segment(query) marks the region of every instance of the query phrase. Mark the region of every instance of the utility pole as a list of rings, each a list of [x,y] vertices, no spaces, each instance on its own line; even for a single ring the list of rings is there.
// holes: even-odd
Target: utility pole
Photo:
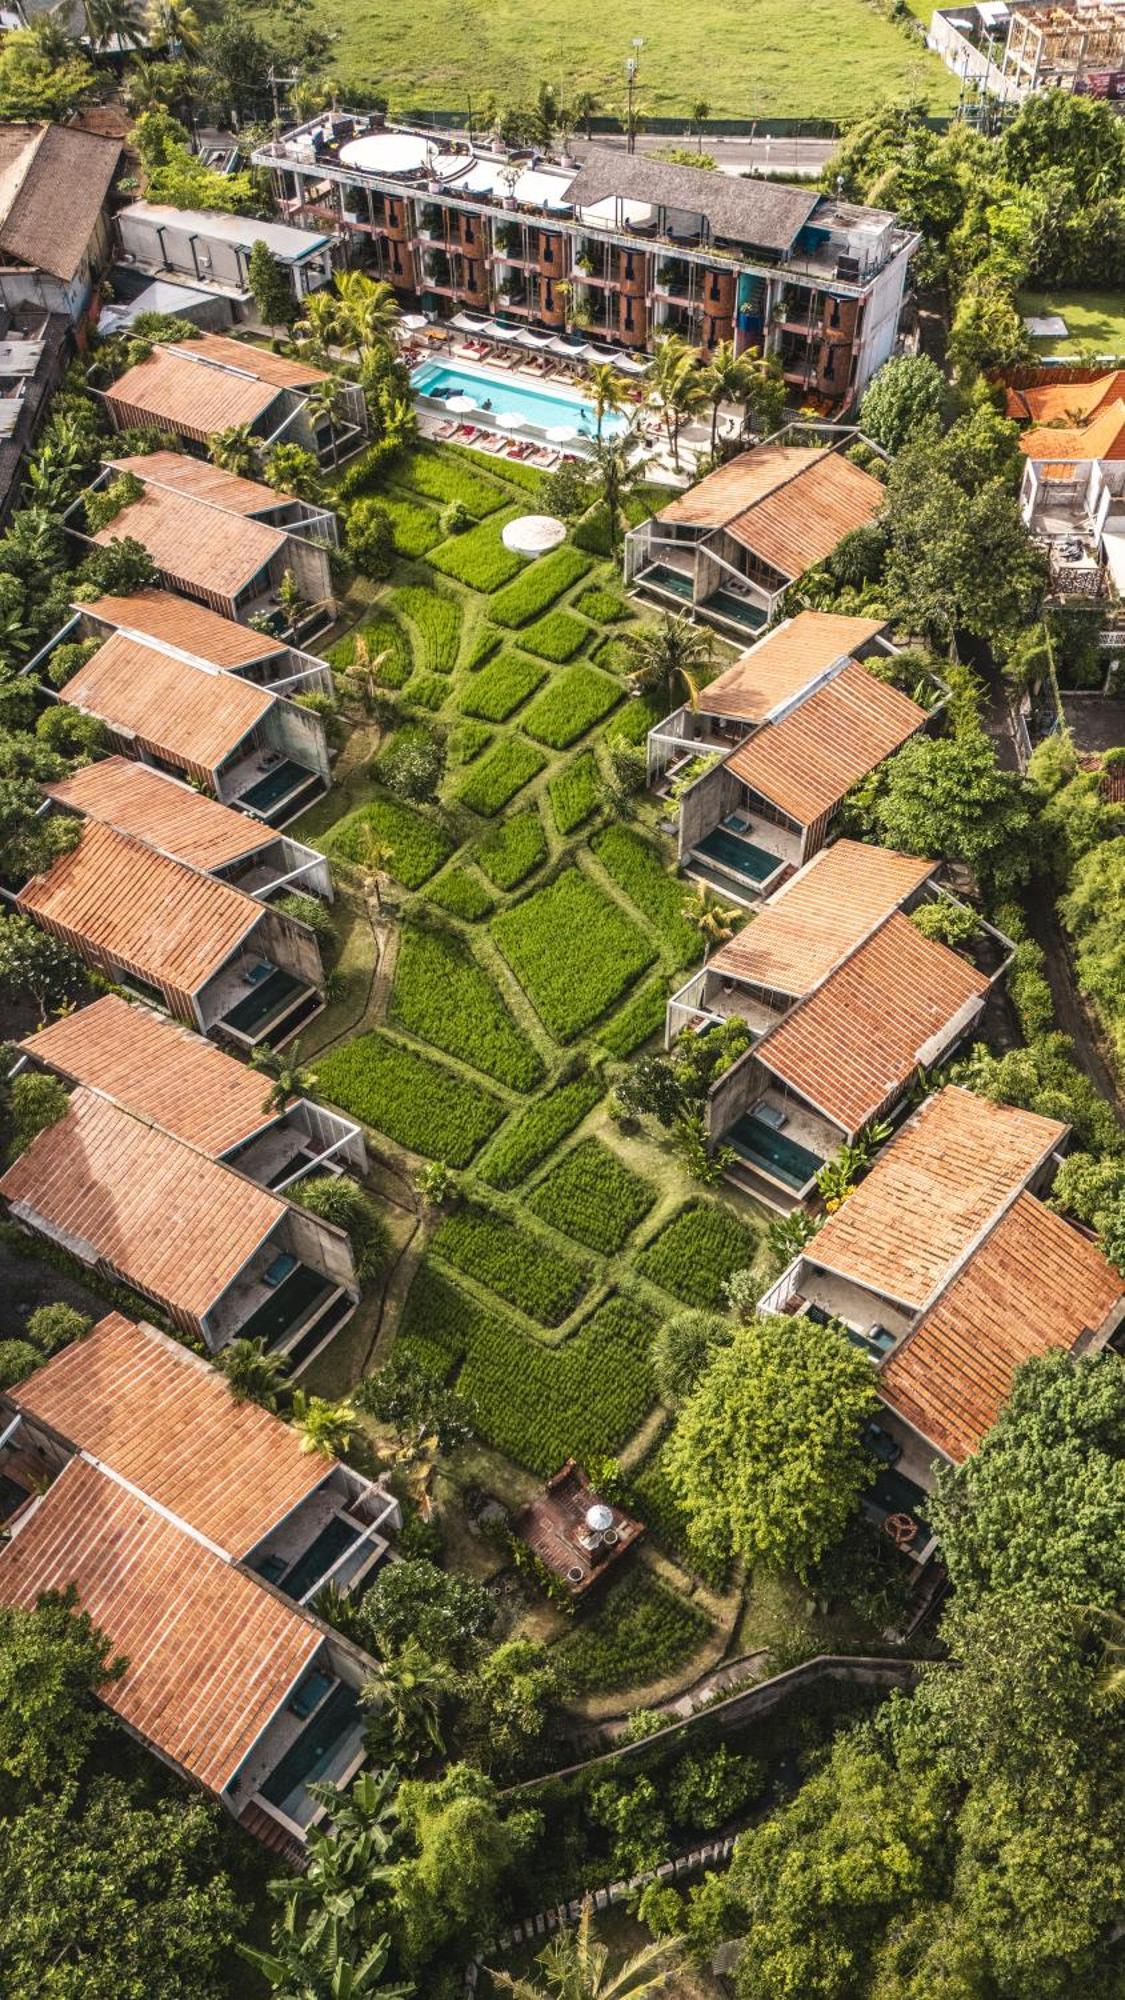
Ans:
[[[635,90],[639,67],[639,54],[643,46],[643,38],[635,36],[632,40],[633,54],[626,60],[625,73],[627,85],[627,152],[631,154],[635,152]]]

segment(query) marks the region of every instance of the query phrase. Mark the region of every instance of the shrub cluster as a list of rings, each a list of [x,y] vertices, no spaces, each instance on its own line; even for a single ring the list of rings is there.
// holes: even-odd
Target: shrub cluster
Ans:
[[[534,702],[521,723],[529,734],[555,749],[564,749],[605,716],[621,700],[622,692],[620,686],[587,664],[580,663],[565,669]]]
[[[589,1269],[573,1261],[526,1229],[514,1230],[509,1218],[478,1208],[465,1208],[445,1219],[431,1242],[431,1252],[545,1327],[557,1327],[573,1310],[589,1285]]]
[[[543,1062],[513,1018],[492,979],[461,940],[438,931],[406,928],[402,934],[391,1000],[390,1020],[409,1032],[509,1087],[526,1091],[543,1075]]]
[[[621,1249],[634,1229],[652,1207],[657,1193],[651,1184],[629,1168],[595,1137],[581,1142],[540,1182],[527,1201],[530,1211],[565,1234],[595,1250],[611,1254]]]
[[[542,684],[548,670],[542,663],[515,652],[505,651],[492,659],[469,681],[460,694],[458,705],[464,715],[498,723],[506,718]]]
[[[632,829],[615,822],[596,835],[591,843],[593,851],[612,879],[660,932],[668,947],[677,970],[701,957],[703,948],[699,933],[683,914],[684,885],[670,870],[657,847]]]
[[[465,1081],[452,1070],[376,1032],[369,1032],[317,1059],[320,1092],[328,1100],[410,1150],[463,1168],[505,1115],[500,1102],[478,1084]]]
[[[567,835],[591,815],[598,804],[601,796],[601,780],[593,753],[585,751],[548,782],[547,788],[554,818],[560,834]]]
[[[324,844],[328,852],[345,860],[362,861],[363,828],[370,827],[377,838],[392,851],[387,871],[408,890],[420,887],[452,853],[454,843],[443,826],[424,818],[403,802],[381,798],[371,800],[347,815],[326,835]]]
[[[655,950],[624,914],[574,867],[515,907],[498,913],[490,924],[499,948],[550,1032],[563,1042],[574,1039],[595,1021],[654,958]]]
[[[611,1588],[596,1614],[562,1641],[560,1650],[573,1687],[584,1693],[608,1692],[653,1681],[673,1671],[704,1643],[711,1623],[701,1609],[650,1576],[636,1572]]]
[[[562,1084],[523,1111],[508,1125],[489,1150],[481,1169],[483,1179],[497,1188],[508,1188],[518,1184],[571,1132],[600,1100],[603,1088],[601,1077],[591,1071]]]
[[[664,979],[658,978],[646,982],[598,1031],[597,1041],[612,1056],[623,1059],[629,1056],[643,1043],[664,1026],[667,996]]]
[[[573,547],[565,545],[530,564],[519,578],[496,596],[490,608],[490,615],[499,624],[517,627],[528,623],[555,601],[558,596],[587,573],[591,566],[589,559]]]
[[[432,566],[465,585],[486,594],[495,592],[517,575],[524,566],[524,558],[506,547],[501,540],[501,529],[509,515],[501,519],[493,517],[467,532],[448,541],[435,549],[430,559]]]
[[[392,609],[403,614],[417,629],[423,644],[422,664],[431,671],[451,673],[456,663],[460,633],[461,611],[456,597],[424,585],[404,585],[392,590],[389,600]]]
[[[538,811],[532,806],[493,827],[478,844],[474,857],[482,870],[499,889],[509,890],[520,884],[547,855],[547,841]]]
[[[502,742],[476,765],[457,794],[461,802],[482,815],[489,818],[502,809],[544,766],[545,758],[529,745],[514,739],[509,739]]]
[[[427,891],[428,900],[453,915],[467,921],[477,921],[490,913],[494,906],[493,900],[480,882],[466,868],[454,867],[441,876]]]
[[[531,652],[555,663],[565,662],[581,649],[589,634],[590,628],[584,621],[566,609],[559,609],[548,613],[523,629],[520,642]]]

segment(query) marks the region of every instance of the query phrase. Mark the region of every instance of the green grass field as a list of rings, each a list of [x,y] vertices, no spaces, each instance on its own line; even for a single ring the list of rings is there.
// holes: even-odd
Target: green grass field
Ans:
[[[1067,323],[1068,338],[1035,339],[1032,344],[1037,354],[1079,356],[1088,353],[1098,356],[1125,357],[1125,291],[1057,291],[1019,294],[1018,305],[1021,315],[1041,317],[1058,315]]]
[[[956,101],[956,83],[938,60],[861,0],[727,0],[649,11],[626,0],[573,0],[565,10],[538,0],[430,0],[423,14],[408,0],[388,0],[377,10],[360,0],[322,0],[316,24],[337,36],[331,63],[345,101],[350,83],[385,91],[393,113],[464,108],[494,92],[502,105],[533,99],[541,79],[560,87],[567,98],[587,88],[596,94],[606,114],[621,114],[624,96],[623,65],[634,35],[644,35],[638,108],[657,117],[688,112],[697,99],[707,99],[712,116],[846,120],[915,82],[927,93],[933,111],[948,111]]]

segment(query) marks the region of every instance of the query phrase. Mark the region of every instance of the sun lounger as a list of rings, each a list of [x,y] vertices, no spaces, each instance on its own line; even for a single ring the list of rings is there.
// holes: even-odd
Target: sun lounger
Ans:
[[[433,434],[437,439],[448,440],[455,436],[458,427],[454,422],[446,421],[435,426]]]
[[[560,454],[556,451],[548,450],[539,455],[537,461],[545,470],[553,470],[560,462]]]
[[[502,437],[494,434],[482,434],[479,441],[479,448],[490,453],[498,453],[504,441]]]

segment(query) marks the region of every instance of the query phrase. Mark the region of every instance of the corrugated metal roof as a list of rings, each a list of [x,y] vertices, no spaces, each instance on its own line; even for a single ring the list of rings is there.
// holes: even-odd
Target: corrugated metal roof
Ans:
[[[214,1305],[285,1214],[284,1201],[89,1089],[75,1089],[64,1117],[42,1131],[0,1179],[0,1191],[12,1205],[32,1211],[65,1237],[85,1244],[143,1290],[200,1320]]]
[[[131,637],[117,630],[60,690],[60,698],[186,762],[214,772],[273,706],[274,698],[266,689],[227,673],[211,673],[164,650],[158,643]]]
[[[823,448],[763,444],[738,455],[685,491],[659,512],[656,521],[713,527],[723,527],[748,508],[792,478],[798,472],[814,464],[823,454]]]
[[[42,787],[54,801],[125,833],[206,873],[255,853],[274,837],[268,828],[165,773],[128,759],[113,755],[78,769],[68,778]]]
[[[131,473],[146,484],[185,494],[240,517],[249,517],[283,507],[292,498],[259,482],[229,472],[207,460],[172,451],[158,451],[152,453],[113,459],[108,462],[118,471]],[[203,372],[209,380],[212,371],[207,370]]]
[[[155,565],[165,576],[231,600],[286,547],[286,532],[167,487],[150,485],[139,499],[125,506],[92,540],[103,547],[116,538],[133,537],[147,549]]]
[[[169,1018],[115,995],[106,995],[72,1014],[60,1017],[20,1043],[22,1050],[69,1081],[101,1090],[128,1110],[154,1121],[168,1132],[216,1158],[250,1138],[280,1112],[266,1110],[270,1080]]]
[[[767,723],[725,760],[730,770],[799,825],[809,825],[839,805],[851,788],[919,729],[926,720],[925,711],[899,691],[871,674],[860,664],[851,660],[824,685],[776,723]]]
[[[988,980],[947,947],[923,937],[909,919],[896,912],[755,1048],[756,1057],[773,1073],[848,1132],[858,1131],[917,1070],[934,1062],[951,1028],[988,990]]]
[[[858,1188],[822,1226],[808,1254],[813,1262],[880,1295],[921,1310],[992,1221],[1066,1137],[1067,1125],[1011,1106],[995,1104],[961,1087],[947,1086],[926,1099],[886,1147]]]
[[[210,433],[253,423],[263,416],[281,393],[275,385],[222,368],[192,362],[179,347],[157,347],[146,359],[126,371],[104,391],[109,406],[127,406],[192,431]]]
[[[723,946],[708,960],[709,971],[793,996],[804,995],[840,961],[878,923],[926,881],[938,864],[864,843],[842,839],[820,853],[774,895],[737,936]]]
[[[1125,1283],[1094,1244],[1033,1196],[1021,1194],[924,1318],[882,1365],[878,1387],[885,1402],[958,1463],[977,1448],[1008,1398],[1016,1369],[1025,1361],[1054,1349],[1071,1349],[1084,1333],[1098,1329],[1125,1294]]]
[[[109,595],[84,603],[75,603],[72,608],[116,629],[162,641],[220,669],[233,670],[277,655],[284,649],[281,642],[228,619],[204,605],[152,587],[123,598]]]
[[[10,1392],[10,1402],[77,1448],[90,1454],[239,1561],[331,1473],[336,1461],[304,1453],[297,1431],[251,1401],[236,1401],[225,1376],[209,1362],[154,1329],[111,1312],[83,1339],[70,1344]]]
[[[78,845],[24,887],[17,899],[21,908],[49,923],[55,923],[152,981],[189,994],[197,992],[254,930],[262,915],[261,907],[239,890],[158,853],[110,827],[91,821],[84,826]]]
[[[75,1585],[80,1603],[110,1642],[110,1653],[128,1661],[124,1676],[100,1690],[109,1709],[199,1782],[217,1793],[227,1785],[259,1735],[323,1643],[320,1631],[301,1612],[231,1565],[98,1467],[77,1456],[66,1466],[24,1525],[0,1551],[0,1603],[32,1607],[43,1592]]]
[[[872,520],[884,506],[886,495],[881,483],[836,451],[819,453],[817,460],[726,524],[726,532],[781,575],[794,580],[830,554],[844,535]]]
[[[794,697],[836,661],[855,652],[882,631],[886,622],[806,610],[774,629],[699,693],[699,710],[760,724],[778,704]]]

